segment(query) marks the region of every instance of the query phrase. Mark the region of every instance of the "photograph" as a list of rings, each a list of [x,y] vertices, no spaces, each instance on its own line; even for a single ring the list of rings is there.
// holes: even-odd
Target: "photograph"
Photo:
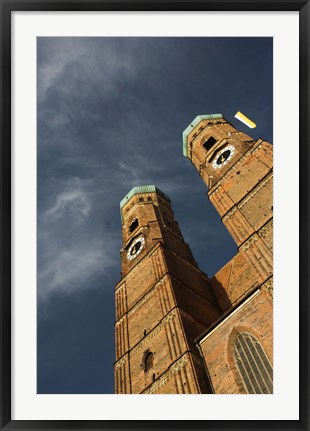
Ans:
[[[98,37],[38,36],[36,40],[37,256],[37,394],[273,394],[273,37]]]

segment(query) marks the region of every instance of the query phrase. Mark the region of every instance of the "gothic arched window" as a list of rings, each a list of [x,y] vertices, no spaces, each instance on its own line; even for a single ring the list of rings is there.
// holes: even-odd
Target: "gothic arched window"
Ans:
[[[143,368],[145,372],[149,371],[153,366],[153,356],[154,356],[152,352],[148,351],[144,356],[143,363]]]
[[[273,370],[268,358],[258,340],[253,336],[247,333],[241,333],[237,335],[234,350],[234,354],[237,367],[248,393],[263,394],[272,393],[273,389]]]

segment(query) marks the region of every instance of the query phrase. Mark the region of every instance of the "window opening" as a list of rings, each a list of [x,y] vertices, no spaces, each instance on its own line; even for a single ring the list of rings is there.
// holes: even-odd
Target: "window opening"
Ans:
[[[131,233],[138,227],[139,223],[137,218],[135,218],[132,222],[130,226],[129,227],[129,232]]]
[[[273,370],[268,358],[258,340],[253,336],[247,333],[242,333],[237,336],[234,352],[236,364],[248,393],[264,394],[273,392]]]
[[[209,151],[211,148],[217,141],[215,138],[211,136],[212,137],[210,137],[205,141],[203,145],[206,150]]]
[[[145,355],[143,363],[143,367],[145,372],[149,371],[153,366],[153,353],[149,351]]]

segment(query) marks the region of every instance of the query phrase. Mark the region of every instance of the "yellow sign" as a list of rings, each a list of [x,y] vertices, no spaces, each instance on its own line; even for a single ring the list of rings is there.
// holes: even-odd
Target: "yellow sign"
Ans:
[[[243,114],[239,111],[233,116],[245,124],[250,128],[255,128],[256,126],[257,125],[253,122]]]

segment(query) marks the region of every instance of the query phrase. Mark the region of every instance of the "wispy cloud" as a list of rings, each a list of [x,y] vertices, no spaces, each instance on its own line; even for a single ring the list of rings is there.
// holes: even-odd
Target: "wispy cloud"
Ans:
[[[66,213],[70,213],[72,218],[78,219],[82,218],[83,219],[89,216],[91,212],[91,204],[87,193],[83,190],[81,186],[81,182],[78,178],[74,178],[65,186],[65,190],[61,191],[56,197],[53,204],[45,213],[45,217],[56,218],[63,217]]]
[[[138,186],[142,180],[140,174],[141,174],[141,170],[131,165],[126,165],[122,162],[118,162],[119,171],[119,175],[121,183],[125,185],[125,184],[129,186],[133,184],[137,184]]]
[[[92,87],[91,83],[96,82],[101,86],[97,89],[104,93],[115,97],[117,92],[119,76],[130,78],[130,76],[135,76],[139,67],[139,63],[136,59],[139,53],[135,51],[135,45],[131,49],[121,50],[118,45],[115,46],[110,42],[105,43],[103,38],[100,43],[93,39],[88,41],[82,38],[39,38],[38,43],[44,47],[48,55],[44,56],[41,48],[40,60],[38,67],[38,97],[40,102],[44,101],[51,89],[56,85],[58,90],[67,95],[72,95],[72,91],[80,94],[81,98],[85,99],[85,93]],[[81,86],[74,88],[78,82]]]
[[[78,244],[74,241],[63,248],[59,246],[58,242],[54,243],[53,248],[50,252],[48,259],[42,267],[38,274],[39,290],[39,299],[43,302],[47,300],[52,293],[61,291],[70,294],[75,293],[79,290],[92,288],[91,280],[100,274],[103,274],[113,263],[111,257],[106,252],[104,239],[91,238],[87,241],[82,241]]]
[[[190,245],[203,255],[206,247],[225,244],[227,234],[217,225],[211,223],[217,215],[205,206],[205,188],[196,171],[182,155],[182,131],[197,114],[217,112],[225,101],[225,109],[231,110],[241,93],[229,87],[231,75],[222,65],[222,61],[218,54],[221,44],[234,44],[234,41],[218,42],[220,47],[214,48],[214,40],[195,39],[191,40],[139,38],[38,38],[38,166],[39,278],[40,290],[47,292],[64,290],[70,292],[90,286],[89,280],[96,272],[104,277],[106,265],[120,266],[119,253],[121,230],[119,215],[119,202],[134,185],[154,184],[170,197],[177,218]],[[234,57],[240,53],[234,50],[232,63],[236,68],[241,62]],[[193,58],[189,80],[188,58]],[[208,61],[199,54],[208,51]],[[247,44],[243,43],[247,53],[252,53]],[[199,92],[194,93],[193,88],[200,88]],[[249,96],[247,100],[258,100]],[[212,62],[212,68],[206,67]]]
[[[116,231],[110,231],[106,224],[109,219],[109,211],[104,215],[99,224],[98,215],[92,208],[98,192],[91,182],[74,177],[69,179],[58,182],[57,192],[51,200],[51,204],[38,219],[38,297],[41,302],[46,302],[54,292],[63,292],[67,294],[73,294],[80,290],[92,288],[92,280],[100,275],[103,279],[106,272],[117,260],[120,239]]]
[[[39,50],[40,48],[40,44],[43,43],[47,52],[48,50],[48,56],[41,55],[38,70],[38,97],[41,102],[44,99],[48,91],[58,79],[63,71],[67,64],[76,61],[77,58],[81,56],[81,50],[78,45],[75,45],[75,49],[72,49],[73,41],[68,38],[63,38],[62,43],[57,46],[57,50],[53,48],[53,40],[44,38],[38,38]],[[44,51],[39,51],[43,54]]]

